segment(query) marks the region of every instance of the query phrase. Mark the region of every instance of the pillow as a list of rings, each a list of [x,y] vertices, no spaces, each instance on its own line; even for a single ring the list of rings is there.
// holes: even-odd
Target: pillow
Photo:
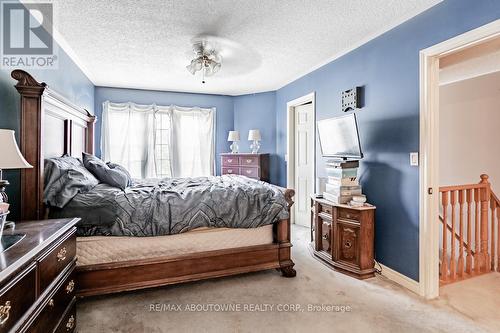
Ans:
[[[109,167],[100,159],[91,154],[83,153],[83,164],[100,182],[105,183],[111,186],[119,188],[123,190],[127,187],[128,183],[128,178],[126,174],[121,171],[117,169],[112,169]]]
[[[106,162],[107,166],[111,169],[114,169],[120,171],[126,175],[128,179],[127,187],[132,185],[132,178],[130,174],[126,168],[116,163],[110,162]]]
[[[44,203],[50,206],[55,207],[62,208],[78,194],[87,192],[100,182],[87,170],[79,159],[67,155],[62,157],[45,159],[44,177],[45,181],[44,194]]]

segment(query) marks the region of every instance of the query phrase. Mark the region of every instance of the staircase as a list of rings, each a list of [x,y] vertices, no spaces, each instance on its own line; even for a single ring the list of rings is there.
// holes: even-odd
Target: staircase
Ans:
[[[496,270],[500,272],[500,202],[498,198],[492,191],[487,174],[480,175],[481,181],[477,184],[472,184],[440,187],[440,204],[442,214],[439,218],[442,228],[442,241],[440,245],[440,284],[444,285]]]

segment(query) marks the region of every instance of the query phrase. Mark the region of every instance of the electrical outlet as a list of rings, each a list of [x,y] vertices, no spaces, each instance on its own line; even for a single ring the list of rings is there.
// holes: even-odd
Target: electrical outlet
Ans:
[[[419,166],[419,156],[418,152],[411,152],[410,155],[410,165],[413,166]]]

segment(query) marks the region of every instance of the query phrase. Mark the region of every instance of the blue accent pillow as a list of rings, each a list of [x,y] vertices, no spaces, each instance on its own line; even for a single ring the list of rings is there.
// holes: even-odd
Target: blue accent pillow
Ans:
[[[83,163],[86,169],[90,171],[100,182],[105,183],[113,187],[119,188],[123,190],[128,186],[128,178],[126,174],[121,171],[117,169],[112,169],[105,164],[102,160],[91,154],[83,153]]]
[[[127,186],[131,186],[132,184],[132,178],[130,174],[126,168],[119,164],[111,162],[108,162],[106,163],[109,168],[117,170],[122,172],[126,175],[128,179],[128,183]]]

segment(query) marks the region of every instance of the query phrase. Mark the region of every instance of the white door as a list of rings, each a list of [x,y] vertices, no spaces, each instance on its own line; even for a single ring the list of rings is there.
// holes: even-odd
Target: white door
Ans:
[[[296,193],[294,199],[294,220],[296,224],[310,227],[310,195],[313,194],[314,188],[314,111],[312,103],[307,104],[295,107],[295,148],[294,157],[295,171],[294,184]]]

